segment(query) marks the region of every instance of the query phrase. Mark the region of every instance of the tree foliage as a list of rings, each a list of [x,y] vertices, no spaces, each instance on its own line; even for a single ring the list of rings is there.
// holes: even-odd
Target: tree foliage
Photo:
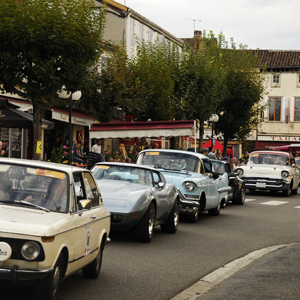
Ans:
[[[57,100],[57,92],[64,86],[67,91],[73,92],[82,88],[86,76],[91,66],[99,59],[104,17],[102,10],[93,9],[94,1],[90,0],[31,0],[17,1],[0,1],[0,86],[2,91],[14,93],[32,101],[34,114],[34,129],[35,141],[40,139],[40,107],[42,103],[50,104]]]

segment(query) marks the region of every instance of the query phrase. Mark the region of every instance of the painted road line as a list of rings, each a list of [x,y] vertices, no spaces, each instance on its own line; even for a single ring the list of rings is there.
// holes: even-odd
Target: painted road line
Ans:
[[[267,205],[276,206],[288,203],[287,201],[279,201],[273,200],[275,201],[270,201],[261,203],[259,204]]]

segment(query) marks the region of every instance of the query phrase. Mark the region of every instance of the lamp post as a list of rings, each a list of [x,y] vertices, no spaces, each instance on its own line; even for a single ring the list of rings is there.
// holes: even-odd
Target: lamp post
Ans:
[[[217,121],[218,123],[219,117],[217,114],[213,114],[209,119],[209,122],[211,122],[212,133],[211,134],[211,146],[213,150],[213,135],[214,125]]]
[[[67,92],[63,89],[66,87],[63,87],[61,92],[58,93],[58,96],[63,99],[68,99],[69,111],[69,154],[68,163],[69,165],[72,163],[72,159],[73,141],[72,120],[72,116],[73,102],[79,100],[81,97],[81,91],[77,91],[73,93]]]

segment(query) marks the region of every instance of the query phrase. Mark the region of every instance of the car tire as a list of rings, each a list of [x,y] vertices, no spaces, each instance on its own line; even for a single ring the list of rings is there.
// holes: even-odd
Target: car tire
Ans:
[[[283,196],[287,197],[290,196],[291,192],[291,186],[289,186],[288,189],[282,191],[283,195]]]
[[[188,221],[192,223],[196,223],[199,217],[199,206],[194,212],[192,215],[187,215],[187,217]]]
[[[246,191],[244,184],[241,188],[241,190],[238,196],[239,197],[234,197],[232,202],[235,204],[239,205],[243,205],[245,203]]]
[[[148,243],[151,241],[153,234],[154,228],[155,208],[154,204],[155,203],[151,202],[145,214],[141,220],[136,226],[135,231],[135,237],[137,241],[142,242]]]
[[[85,278],[94,279],[96,279],[99,275],[101,268],[102,264],[103,252],[104,249],[103,242],[100,246],[98,253],[95,259],[87,266],[82,269],[82,273]]]
[[[296,195],[297,193],[298,195],[298,185],[297,188],[291,191],[291,193]]]
[[[62,273],[63,271],[63,257],[64,256],[60,255],[56,263],[52,272],[43,279],[37,282],[35,293],[36,293],[36,299],[51,300],[56,300],[63,275]]]
[[[179,209],[178,200],[176,200],[170,213],[165,223],[161,225],[161,229],[163,232],[170,233],[176,233],[177,229],[178,229],[179,219]]]
[[[219,203],[216,208],[212,209],[208,211],[209,213],[209,215],[214,216],[218,216],[220,214],[221,204]]]

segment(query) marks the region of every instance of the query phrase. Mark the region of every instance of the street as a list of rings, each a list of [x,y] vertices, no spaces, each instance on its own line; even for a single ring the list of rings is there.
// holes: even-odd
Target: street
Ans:
[[[105,300],[112,299],[144,299],[170,299],[175,296],[207,274],[222,266],[255,250],[274,245],[299,242],[299,231],[300,195],[294,195],[285,198],[279,193],[271,193],[259,192],[255,193],[247,193],[245,205],[241,206],[228,204],[218,217],[210,216],[206,213],[202,214],[196,224],[192,223],[180,222],[177,234],[166,234],[161,232],[159,227],[156,228],[151,244],[136,243],[130,233],[115,233],[111,235],[111,243],[105,248],[102,269],[100,275],[97,280],[88,280],[83,278],[80,271],[68,278],[62,284],[58,300],[65,300],[78,299],[82,300],[99,299]],[[31,288],[5,288],[1,299],[31,299]]]

